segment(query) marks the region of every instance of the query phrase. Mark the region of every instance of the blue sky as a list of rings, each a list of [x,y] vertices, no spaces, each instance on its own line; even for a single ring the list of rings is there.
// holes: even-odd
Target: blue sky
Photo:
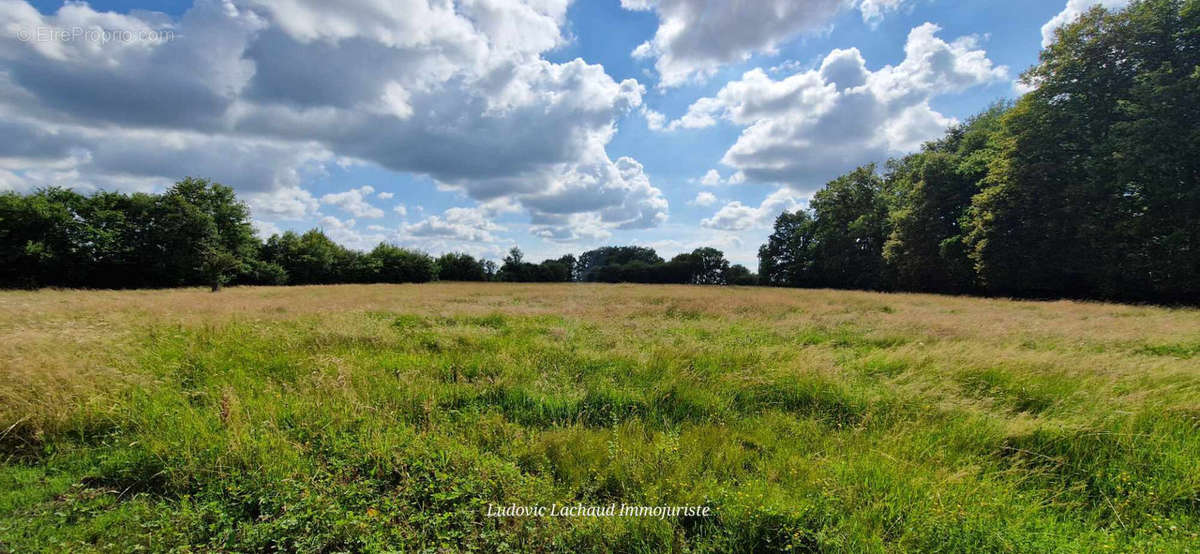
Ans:
[[[1035,62],[1053,27],[1097,3],[1116,8],[1123,0],[1028,0],[953,2],[942,0],[826,0],[713,3],[697,0],[567,0],[462,2],[448,10],[422,0],[400,2],[295,0],[97,1],[86,4],[43,0],[0,0],[0,77],[0,125],[13,140],[0,150],[0,189],[28,190],[53,184],[83,189],[160,190],[184,175],[212,177],[239,190],[263,233],[321,227],[335,239],[359,249],[384,241],[431,251],[463,251],[496,259],[516,243],[534,260],[609,244],[648,244],[667,256],[705,244],[723,249],[732,260],[755,267],[755,253],[780,210],[801,208],[824,181],[855,166],[904,154],[997,100],[1018,96],[1018,75]]]

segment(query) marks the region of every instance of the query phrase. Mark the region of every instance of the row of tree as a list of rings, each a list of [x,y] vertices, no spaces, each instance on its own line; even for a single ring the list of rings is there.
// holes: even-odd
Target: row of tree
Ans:
[[[620,282],[639,283],[719,285],[757,285],[757,277],[744,266],[730,263],[721,251],[710,247],[698,248],[689,253],[681,253],[668,261],[659,256],[652,248],[636,246],[608,246],[584,252],[577,260],[574,256],[566,256],[557,260],[547,260],[539,267],[560,268],[562,278],[555,280],[616,283]],[[508,271],[519,274],[530,270],[530,264],[522,264],[520,250],[514,249],[506,259],[500,273],[501,280],[507,280]],[[534,279],[510,279],[515,280],[538,280]]]
[[[758,280],[745,266],[728,263],[722,251],[709,247],[698,248],[689,253],[682,253],[669,260],[664,260],[651,248],[635,246],[605,247],[583,253],[578,260],[576,279],[580,281],[614,283],[619,282],[681,284],[756,285]]]
[[[500,266],[462,253],[449,253],[438,257],[384,243],[365,253],[341,246],[317,228],[300,234],[290,231],[259,241],[250,224],[249,211],[228,186],[188,177],[161,194],[101,192],[87,197],[67,189],[51,188],[24,195],[11,192],[0,194],[0,287],[32,287],[51,286],[105,288],[171,287],[205,284],[216,290],[228,283],[264,285],[452,281],[564,282],[577,281],[713,284],[753,284],[757,279],[744,266],[731,266],[720,251],[705,247],[665,261],[651,249],[639,247],[608,247],[586,252],[578,260],[571,254],[536,264],[527,262],[515,246]]]
[[[759,255],[761,280],[768,285],[875,289],[1036,297],[1072,297],[1191,303],[1200,301],[1200,0],[1145,0],[1113,13],[1098,7],[1063,29],[1023,80],[1036,88],[1013,104],[1000,104],[956,127],[915,154],[890,161],[881,176],[874,166],[865,166],[832,181],[814,196],[809,209],[781,215]]]

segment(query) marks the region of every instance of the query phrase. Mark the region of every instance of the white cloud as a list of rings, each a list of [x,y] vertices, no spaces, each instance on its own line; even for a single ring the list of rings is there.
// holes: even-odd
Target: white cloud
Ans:
[[[468,42],[458,46],[463,49],[490,49],[504,54],[521,53],[538,53],[557,47],[563,40],[559,31],[566,14],[567,0],[544,0],[533,2],[510,1],[449,3],[411,0],[400,3],[368,1],[330,3],[322,0],[249,0],[246,4],[264,11],[288,34],[301,42],[307,43],[322,40],[333,42],[349,39],[364,39],[398,49],[444,45],[457,39]]]
[[[620,0],[621,7],[627,10],[636,11],[645,11],[653,9],[656,0]]]
[[[404,204],[398,204],[393,207],[393,211],[397,214],[403,217],[407,216],[408,211]]]
[[[433,215],[419,222],[404,226],[403,231],[408,237],[430,237],[448,239],[460,241],[492,243],[498,240],[494,233],[506,229],[490,220],[489,215],[479,208],[449,208],[441,216]]]
[[[25,111],[11,104],[27,100],[17,91],[5,89],[5,66],[0,62],[0,130],[8,140],[0,144],[0,168],[22,174],[28,187],[56,185],[71,186],[84,190],[111,189],[149,191],[187,176],[205,177],[233,187],[242,193],[268,192],[297,187],[307,175],[323,171],[324,164],[333,158],[328,150],[312,141],[284,142],[267,138],[217,136],[190,129],[154,129],[135,126],[106,127],[37,112],[36,105]]]
[[[545,221],[540,224],[535,220],[535,225],[530,228],[530,233],[548,241],[563,242],[586,240],[597,241],[607,239],[613,235],[608,226],[604,225],[596,214],[588,213],[566,215],[560,220],[553,220]]]
[[[1041,27],[1042,47],[1047,47],[1055,42],[1055,31],[1059,28],[1074,21],[1081,15],[1093,7],[1098,5],[1110,10],[1122,8],[1128,4],[1130,0],[1068,0],[1063,10]]]
[[[308,190],[297,187],[284,187],[267,192],[251,193],[245,195],[246,201],[255,215],[278,219],[299,220],[317,214],[319,203]]]
[[[622,7],[631,10],[655,10],[659,18],[659,25],[652,39],[638,46],[631,54],[637,59],[654,59],[662,87],[678,86],[694,78],[706,79],[723,65],[744,61],[755,53],[775,51],[777,46],[799,35],[824,30],[835,16],[844,9],[859,8],[865,21],[876,24],[886,11],[898,9],[905,0],[760,0],[753,2],[713,2],[706,0],[622,0]]]
[[[666,122],[666,117],[661,113],[642,105],[640,112],[645,118],[648,128],[653,131],[662,131],[667,129],[664,126]]]
[[[355,219],[341,220],[334,216],[324,216],[319,219],[319,223],[327,230],[345,230],[353,228],[356,224]]]
[[[785,211],[793,211],[803,206],[803,201],[795,196],[789,189],[781,188],[767,196],[759,207],[748,206],[738,201],[731,202],[722,207],[710,218],[702,219],[701,226],[709,228],[728,231],[740,231],[751,229],[769,227],[778,216]]]
[[[858,4],[862,15],[863,21],[873,26],[878,25],[883,19],[886,12],[899,10],[907,0],[861,0]]]
[[[908,152],[941,133],[955,121],[934,111],[928,103],[934,96],[1009,78],[1007,67],[995,65],[972,37],[964,37],[948,43],[936,37],[939,27],[928,23],[911,30],[905,48],[906,57],[900,64],[869,71],[858,49],[833,50],[817,69],[799,72],[776,81],[760,68],[746,72],[740,80],[727,83],[715,96],[696,100],[685,115],[668,126],[687,128],[711,126],[721,119],[745,128],[735,144],[724,155],[721,163],[739,170],[735,180],[785,183],[796,189],[810,191],[840,173],[864,163],[881,160],[890,154]]]
[[[318,220],[320,228],[331,239],[349,248],[365,251],[371,249],[380,243],[387,242],[392,238],[392,233],[377,231],[368,226],[368,232],[363,232],[356,229],[357,223],[355,219],[342,220],[333,216],[323,216]]]
[[[153,12],[100,13],[83,3],[68,3],[52,15],[43,15],[23,0],[0,0],[0,27],[11,30],[82,27],[136,31],[170,30],[174,38],[160,41],[17,41],[15,31],[0,37],[0,126],[20,130],[8,137],[30,137],[0,145],[0,171],[6,186],[24,188],[46,184],[135,188],[160,187],[185,175],[210,176],[242,192],[267,195],[254,204],[267,218],[312,211],[298,202],[270,202],[280,189],[297,189],[309,173],[321,173],[325,163],[369,164],[425,176],[483,203],[503,198],[539,217],[552,198],[554,214],[595,213],[605,227],[654,225],[666,218],[666,202],[648,180],[624,176],[625,161],[609,159],[605,149],[614,134],[617,118],[641,105],[644,88],[633,79],[616,82],[601,67],[578,60],[553,64],[541,55],[563,44],[567,0],[407,0],[399,5],[371,0],[348,0],[334,4],[321,0],[198,0],[179,20]],[[379,209],[336,196],[330,200],[357,217],[375,217]]]
[[[522,196],[520,201],[531,213],[532,232],[540,236],[552,235],[556,238],[582,236],[595,233],[580,231],[592,224],[609,229],[645,229],[657,226],[668,219],[668,202],[659,190],[651,185],[642,165],[632,158],[622,157],[613,162],[601,153],[597,153],[590,164],[581,165],[563,173],[545,190]]]
[[[382,200],[388,200],[394,198],[395,194],[391,192],[380,192],[375,196]]]
[[[251,224],[254,229],[256,235],[261,239],[266,239],[273,235],[281,234],[282,230],[276,225],[270,222],[256,220],[252,220]]]
[[[357,217],[364,218],[380,218],[384,216],[383,210],[371,205],[367,199],[374,192],[374,188],[370,186],[365,186],[355,189],[351,189],[341,193],[333,193],[324,195],[321,199],[322,203],[335,206]]]
[[[799,60],[787,60],[780,64],[769,68],[768,72],[773,74],[780,73],[793,73],[801,70],[805,67]]]
[[[746,183],[746,176],[744,172],[738,171],[732,174],[727,178],[723,178],[719,172],[715,169],[711,169],[697,181],[692,179],[691,182],[698,182],[701,186],[714,187],[722,185],[736,185]]]
[[[714,205],[717,201],[717,197],[713,194],[707,191],[698,193],[694,200],[689,203],[692,205],[704,207]]]
[[[745,242],[742,238],[736,234],[720,231],[709,231],[692,229],[686,236],[689,238],[683,240],[675,239],[641,240],[636,239],[631,241],[632,245],[643,246],[655,249],[659,255],[668,260],[680,253],[689,253],[698,248],[711,247],[722,250],[731,261],[735,260],[734,255],[740,254]],[[752,259],[755,255],[751,254],[745,258]]]

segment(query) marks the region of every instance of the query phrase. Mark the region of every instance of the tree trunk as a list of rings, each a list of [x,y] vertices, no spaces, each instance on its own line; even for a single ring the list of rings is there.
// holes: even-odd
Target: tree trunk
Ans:
[[[211,288],[211,292],[216,293],[216,292],[220,292],[222,286],[220,282],[221,281],[217,281],[212,283]]]

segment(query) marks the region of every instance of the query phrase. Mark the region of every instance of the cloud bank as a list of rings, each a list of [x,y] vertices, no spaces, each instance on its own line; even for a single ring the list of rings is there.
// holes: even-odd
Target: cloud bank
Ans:
[[[744,128],[739,138],[725,153],[721,161],[754,182],[775,182],[809,193],[833,177],[863,163],[881,160],[892,154],[915,150],[921,143],[942,133],[954,120],[933,110],[929,102],[934,96],[964,90],[973,86],[1008,79],[1008,68],[994,64],[978,46],[978,39],[968,36],[947,43],[936,36],[940,27],[927,23],[911,30],[906,42],[904,62],[870,71],[857,48],[833,50],[818,67],[776,80],[759,67],[745,73],[740,80],[729,82],[714,96],[697,99],[683,116],[666,126],[667,130],[710,127],[722,120]]]
[[[599,66],[578,59],[556,64],[541,55],[562,44],[567,0],[405,0],[386,4],[371,0],[199,0],[178,20],[151,12],[98,12],[83,3],[68,3],[51,15],[43,15],[23,0],[0,0],[0,125],[10,139],[0,149],[0,186],[19,189],[58,184],[89,188],[150,189],[186,175],[207,176],[244,192],[257,215],[291,219],[315,214],[315,202],[300,187],[308,176],[321,174],[328,163],[362,163],[431,177],[436,183],[484,203],[502,202],[525,211],[545,232],[568,237],[572,219],[588,218],[600,229],[647,228],[667,218],[668,203],[631,158],[612,159],[605,153],[618,117],[640,106],[644,88],[634,80],[616,82]],[[324,196],[320,201],[357,218],[381,218],[383,211],[369,203],[369,191],[358,189]],[[130,36],[152,36],[159,30],[170,39],[96,41],[71,39],[73,28],[129,31]],[[38,28],[67,32],[64,40],[21,40]]]
[[[629,10],[654,10],[659,18],[659,25],[652,39],[638,46],[632,53],[635,58],[652,59],[662,87],[678,86],[691,80],[707,78],[723,65],[744,61],[755,53],[772,52],[781,44],[798,36],[825,30],[837,14],[849,9],[860,9],[864,21],[876,25],[887,12],[899,9],[908,0],[758,0],[754,2],[712,2],[705,0],[621,0],[622,7]]]

